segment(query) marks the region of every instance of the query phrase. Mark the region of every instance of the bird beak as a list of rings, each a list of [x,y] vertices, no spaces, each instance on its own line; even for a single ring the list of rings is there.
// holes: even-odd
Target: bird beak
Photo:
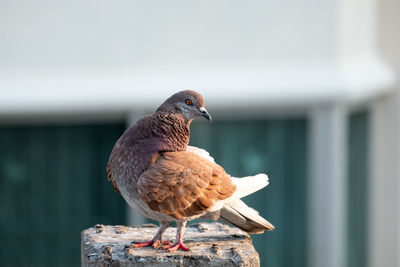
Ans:
[[[210,115],[206,109],[204,107],[200,107],[199,109],[201,116],[205,117],[207,120],[211,122],[212,120],[212,119]]]

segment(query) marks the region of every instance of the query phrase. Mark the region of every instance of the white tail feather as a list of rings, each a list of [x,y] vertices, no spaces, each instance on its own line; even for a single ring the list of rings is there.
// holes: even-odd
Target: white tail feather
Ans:
[[[220,211],[220,216],[226,221],[234,225],[247,232],[252,233],[261,233],[267,230],[270,231],[274,229],[274,226],[269,222],[260,216],[257,211],[247,206],[244,202],[239,199],[226,204]]]
[[[263,188],[269,184],[269,179],[267,175],[265,174],[256,174],[258,175],[239,178],[231,177],[231,178],[233,182],[237,187],[236,191],[230,199],[239,199],[251,194]]]
[[[267,174],[258,174],[258,175],[239,178],[231,177],[232,181],[237,187],[235,193],[225,202],[223,207],[220,212],[220,215],[222,219],[232,224],[249,233],[261,233],[267,230],[269,231],[274,229],[273,225],[259,215],[257,211],[247,206],[240,198],[247,196],[263,188],[269,184],[269,180]]]

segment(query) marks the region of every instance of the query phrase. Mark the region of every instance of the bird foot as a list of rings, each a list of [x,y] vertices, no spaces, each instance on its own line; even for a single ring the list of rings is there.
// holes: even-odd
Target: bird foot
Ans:
[[[170,241],[166,241],[158,240],[154,242],[153,247],[153,248],[157,248],[161,245],[159,244],[166,245],[171,245],[171,242]]]
[[[166,245],[170,245],[171,243],[170,241],[152,240],[148,241],[140,242],[135,242],[132,244],[133,248],[137,248],[144,247],[152,246],[154,248],[158,248],[160,245],[160,243]]]
[[[164,250],[168,250],[168,252],[174,252],[178,250],[189,251],[191,250],[185,246],[184,245],[182,241],[179,242],[173,245],[164,246],[163,248]]]

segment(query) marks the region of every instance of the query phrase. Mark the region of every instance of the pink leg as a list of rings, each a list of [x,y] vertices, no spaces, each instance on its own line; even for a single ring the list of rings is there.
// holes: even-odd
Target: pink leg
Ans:
[[[160,243],[168,245],[171,243],[168,241],[162,241],[162,235],[164,231],[168,228],[169,224],[169,222],[160,222],[160,226],[156,234],[153,239],[149,241],[139,242],[133,242],[132,246],[135,248],[145,247],[149,246],[153,246],[153,248],[157,248],[160,244]]]
[[[179,249],[185,251],[190,251],[190,249],[183,245],[183,235],[186,224],[186,221],[183,222],[177,222],[177,234],[176,243],[173,245],[164,246],[163,249],[168,250],[168,252],[173,252],[179,250]]]

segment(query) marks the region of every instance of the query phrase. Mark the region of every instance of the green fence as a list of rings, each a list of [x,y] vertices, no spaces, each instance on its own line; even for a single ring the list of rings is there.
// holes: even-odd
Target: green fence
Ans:
[[[105,176],[105,167],[111,148],[124,129],[124,124],[113,124],[74,126],[0,127],[0,232],[0,266],[78,266],[80,257],[80,231],[96,223],[113,224],[125,224],[125,205],[123,199],[113,191]],[[244,199],[246,203],[255,208],[276,226],[276,230],[259,235],[253,235],[253,240],[257,250],[260,254],[263,266],[306,266],[307,244],[307,211],[306,207],[307,183],[307,121],[303,119],[277,119],[273,120],[244,120],[216,121],[211,124],[197,121],[192,124],[192,133],[191,144],[204,148],[232,175],[239,177],[264,172],[270,176],[270,186]]]
[[[0,127],[0,266],[80,266],[80,231],[97,223],[112,224],[125,224],[125,205],[123,199],[114,193],[110,185],[106,180],[105,167],[113,145],[124,129],[124,124],[113,124],[78,126],[62,126]]]
[[[95,125],[0,127],[0,266],[80,266],[80,231],[97,223],[112,224],[126,224],[124,200],[113,191],[111,185],[106,181],[105,168],[111,148],[124,129],[124,123]],[[270,176],[270,186],[244,199],[246,203],[256,209],[276,226],[276,230],[252,237],[256,248],[260,255],[263,266],[273,267],[282,266],[306,266],[307,244],[307,210],[306,206],[307,186],[307,121],[303,119],[277,119],[273,120],[242,120],[216,121],[211,124],[199,120],[192,123],[191,144],[204,148],[232,175],[239,177],[264,172]],[[368,193],[369,117],[367,111],[350,115],[348,139],[349,148],[348,183],[348,267],[366,266],[368,235]]]

